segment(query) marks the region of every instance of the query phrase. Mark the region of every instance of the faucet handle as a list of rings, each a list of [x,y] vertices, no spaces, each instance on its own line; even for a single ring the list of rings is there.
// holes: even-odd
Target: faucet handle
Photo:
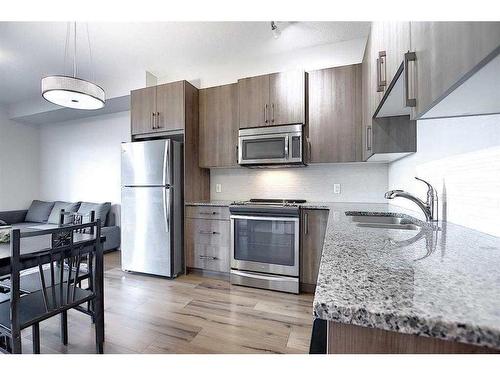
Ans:
[[[434,189],[431,184],[424,180],[415,176],[415,179],[420,181],[424,183],[429,187],[427,188],[434,190]]]

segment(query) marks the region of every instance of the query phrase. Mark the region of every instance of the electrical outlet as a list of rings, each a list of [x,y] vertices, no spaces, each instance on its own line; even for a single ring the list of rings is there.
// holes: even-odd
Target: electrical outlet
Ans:
[[[221,193],[222,189],[222,185],[219,183],[217,184],[216,185],[216,193]]]
[[[341,184],[334,184],[334,194],[340,194],[341,192]]]

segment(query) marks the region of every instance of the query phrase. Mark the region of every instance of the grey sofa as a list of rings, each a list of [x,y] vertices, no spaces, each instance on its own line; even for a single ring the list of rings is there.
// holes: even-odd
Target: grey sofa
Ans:
[[[92,210],[96,210],[96,218],[101,218],[102,228],[102,235],[107,237],[102,249],[106,252],[119,249],[121,240],[120,235],[120,227],[116,225],[116,217],[115,213],[111,208],[111,204],[107,202],[103,204],[99,204],[84,202],[69,203],[65,202],[51,202],[33,201],[29,209],[23,210],[6,211],[0,212],[0,226],[4,222],[14,228],[24,229],[28,228],[37,229],[37,227],[41,229],[46,229],[51,226],[55,227],[54,217],[59,217],[60,208],[66,206],[71,208],[66,211],[76,211],[83,212]]]

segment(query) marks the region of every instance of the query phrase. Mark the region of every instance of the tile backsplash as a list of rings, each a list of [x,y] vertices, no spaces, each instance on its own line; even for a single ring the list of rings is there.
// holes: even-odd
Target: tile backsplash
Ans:
[[[452,222],[500,237],[500,115],[468,117],[417,121],[417,153],[393,163],[389,166],[389,189],[403,189],[425,199],[426,186],[415,180],[414,175],[427,180],[436,188],[439,197],[440,217]],[[401,199],[394,199],[391,203],[415,210],[414,203]]]
[[[309,201],[340,202],[370,202],[377,203],[385,201],[384,194],[387,190],[388,172],[388,165],[372,163],[345,163],[343,164],[317,164],[299,168],[261,169],[234,168],[230,169],[211,169],[211,199],[218,200],[242,200],[252,198],[288,198],[305,199]],[[334,188],[335,184],[340,184],[340,194],[334,194]],[[216,184],[221,184],[221,193],[216,193]]]

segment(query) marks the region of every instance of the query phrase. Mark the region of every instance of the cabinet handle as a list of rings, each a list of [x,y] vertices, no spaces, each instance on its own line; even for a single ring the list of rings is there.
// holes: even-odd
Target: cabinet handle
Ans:
[[[404,81],[405,87],[405,94],[406,106],[409,107],[416,107],[416,98],[410,98],[409,95],[409,74],[408,70],[409,62],[412,61],[416,61],[416,53],[414,52],[407,52],[404,56],[404,68],[405,74],[404,78],[406,80]]]
[[[386,51],[381,51],[379,52],[380,66],[380,85],[382,88],[382,92],[384,89],[384,88],[387,84],[387,77],[386,58]],[[382,79],[382,70],[383,70],[383,78],[385,79]],[[383,65],[383,69],[382,69],[382,65]]]
[[[372,128],[370,125],[368,128],[367,126],[366,139],[366,147],[368,151],[371,151],[372,149],[372,144],[371,146],[372,138]]]
[[[160,123],[160,112],[156,112],[156,129],[157,129],[161,128]]]
[[[199,212],[200,215],[214,215],[219,214],[215,211],[211,212]]]
[[[199,255],[199,258],[202,259],[214,260],[218,260],[218,258],[214,256]]]
[[[307,235],[308,233],[308,213],[304,213],[304,235]]]
[[[219,235],[220,233],[221,232],[211,231],[199,231],[200,234],[215,235]]]
[[[150,124],[151,122],[151,127],[152,129],[156,129],[155,124],[155,114],[153,111],[151,114]]]
[[[382,80],[382,64],[384,64],[384,70],[386,69],[385,66],[385,60],[386,52],[384,51],[379,51],[379,56],[376,60],[376,64],[377,87],[377,92],[382,92],[384,91],[384,87],[386,84],[386,79]],[[386,75],[387,74],[384,74],[384,79]]]
[[[275,114],[275,106],[273,102],[271,105],[272,113],[271,122],[274,123],[275,119],[274,120]]]
[[[264,109],[264,120],[266,124],[268,123],[267,114],[267,112],[268,104],[265,104]]]
[[[312,158],[312,145],[309,137],[307,138],[308,150],[308,157],[309,157],[308,161],[311,162]]]

